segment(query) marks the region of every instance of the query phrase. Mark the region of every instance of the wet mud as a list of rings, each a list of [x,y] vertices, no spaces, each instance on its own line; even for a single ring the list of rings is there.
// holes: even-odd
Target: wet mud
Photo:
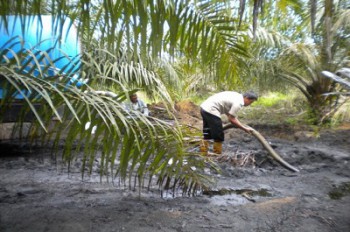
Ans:
[[[350,231],[350,129],[325,130],[314,134],[288,128],[261,126],[253,126],[262,133],[279,155],[288,162],[299,169],[297,174],[282,167],[271,158],[255,138],[236,129],[231,129],[226,132],[226,140],[223,147],[224,154],[216,160],[221,168],[221,172],[206,170],[218,180],[211,189],[196,197],[172,197],[172,193],[164,193],[161,199],[159,192],[131,191],[125,186],[117,181],[104,179],[100,183],[100,177],[96,172],[82,180],[78,162],[69,173],[63,162],[52,157],[47,149],[2,141],[0,145],[0,231],[8,232],[47,231],[130,231],[134,232],[141,231],[184,231],[313,231],[317,232],[336,231]]]

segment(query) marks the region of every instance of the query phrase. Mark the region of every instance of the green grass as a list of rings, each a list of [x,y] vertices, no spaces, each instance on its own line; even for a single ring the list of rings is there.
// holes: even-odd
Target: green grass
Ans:
[[[285,94],[277,92],[272,92],[265,95],[263,96],[258,99],[254,104],[255,105],[267,107],[272,107],[279,104],[281,101],[284,102],[288,101],[290,98]]]
[[[277,92],[269,92],[259,97],[259,100],[255,102],[249,107],[243,109],[240,113],[240,118],[248,123],[259,124],[271,124],[269,125],[281,124],[296,125],[302,123],[306,123],[307,109],[307,104],[305,104],[305,100],[296,93],[290,93],[286,94]]]

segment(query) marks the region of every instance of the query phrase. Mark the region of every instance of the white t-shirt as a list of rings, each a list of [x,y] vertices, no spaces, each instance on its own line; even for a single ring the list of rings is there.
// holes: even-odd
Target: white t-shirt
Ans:
[[[201,108],[207,112],[212,114],[220,118],[222,114],[229,114],[235,117],[237,117],[237,112],[244,106],[244,102],[243,95],[239,93],[232,91],[225,91],[213,95],[203,102],[200,106]]]
[[[130,100],[129,102],[125,104],[126,109],[129,111],[139,111],[146,116],[149,116],[149,111],[146,104],[141,100],[139,98],[136,103],[132,103]]]

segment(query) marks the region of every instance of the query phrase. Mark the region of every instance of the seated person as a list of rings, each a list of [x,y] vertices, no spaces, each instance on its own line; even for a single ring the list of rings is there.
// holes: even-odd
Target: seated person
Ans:
[[[129,96],[130,100],[131,101],[125,104],[126,110],[131,111],[140,111],[143,115],[148,116],[149,116],[149,111],[146,104],[142,101],[143,100],[138,99],[138,97],[136,93]]]

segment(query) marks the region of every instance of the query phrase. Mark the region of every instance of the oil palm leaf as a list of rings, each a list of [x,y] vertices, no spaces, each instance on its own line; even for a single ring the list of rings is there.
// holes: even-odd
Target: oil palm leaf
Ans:
[[[176,126],[155,118],[147,118],[140,114],[127,112],[124,108],[123,101],[127,98],[124,90],[128,88],[122,85],[124,81],[138,82],[127,78],[109,76],[97,68],[90,68],[88,72],[96,74],[95,81],[107,79],[113,85],[118,86],[120,91],[113,95],[104,96],[86,83],[81,89],[67,82],[75,73],[60,74],[60,79],[56,76],[50,76],[47,71],[53,62],[43,65],[33,52],[25,50],[17,54],[13,52],[13,58],[5,60],[0,67],[3,78],[2,83],[2,88],[8,90],[3,93],[1,104],[2,111],[13,102],[17,93],[21,93],[25,101],[24,112],[32,112],[36,116],[32,128],[36,133],[31,134],[44,143],[53,143],[56,152],[60,151],[59,146],[64,140],[62,155],[70,167],[73,160],[82,159],[82,173],[84,178],[86,171],[89,175],[94,171],[95,161],[98,160],[100,165],[99,173],[104,176],[118,177],[132,185],[131,180],[135,178],[141,188],[145,183],[153,185],[152,181],[143,181],[146,177],[150,180],[155,177],[167,176],[172,179],[181,178],[189,172],[180,172],[183,166],[182,161],[187,155],[182,145],[182,133]],[[190,189],[187,182],[177,182],[179,187],[188,192],[196,191],[204,183],[199,181],[201,174],[192,173],[186,180],[197,183]],[[146,74],[148,70],[129,70],[118,74],[125,75],[142,75]],[[140,84],[162,87],[154,74],[148,81]],[[176,165],[169,169],[168,164],[169,159],[177,160]],[[52,126],[52,117],[56,117],[61,121]],[[22,64],[28,65],[28,60],[32,60],[31,68],[27,69]],[[35,104],[40,104],[40,109],[35,108]],[[198,157],[197,163],[204,162]],[[86,127],[87,123],[92,123],[90,127]],[[59,108],[63,108],[63,112],[59,112]],[[143,68],[139,64],[136,68]],[[18,120],[23,123],[24,118]],[[122,68],[126,64],[121,63]],[[96,126],[95,132],[92,127]]]

